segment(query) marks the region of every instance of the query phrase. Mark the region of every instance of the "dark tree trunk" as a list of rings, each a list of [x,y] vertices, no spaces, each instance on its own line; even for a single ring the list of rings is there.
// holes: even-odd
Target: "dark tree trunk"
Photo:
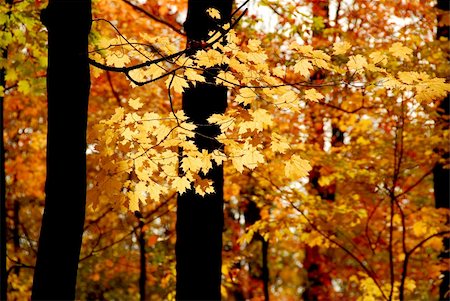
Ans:
[[[5,161],[6,158],[3,131],[4,133],[4,96],[0,96],[0,131],[1,135],[0,140],[0,300],[7,300],[7,270],[6,265],[7,249],[6,242],[7,244],[6,235],[7,235],[6,228],[6,219],[7,215],[6,210],[6,184]],[[5,77],[6,77],[6,68],[0,68],[0,87],[5,87],[6,83]],[[8,54],[8,49],[1,49],[1,56],[6,62]],[[11,0],[6,0],[4,3],[11,7],[13,1]],[[7,30],[6,25],[2,27],[3,32]],[[10,13],[10,9],[7,14],[9,17]]]
[[[444,164],[438,162],[433,169],[434,183],[434,188],[435,204],[436,208],[450,208],[450,198],[449,194],[450,186],[450,171],[448,168],[444,168]],[[440,293],[439,300],[449,300],[450,278],[450,270],[442,271],[443,278],[440,287]],[[439,114],[446,124],[447,129],[449,124],[448,122],[449,110],[450,103],[449,95],[441,101],[439,108]],[[441,255],[442,259],[450,259],[450,238],[444,238],[443,241],[444,247],[444,251]],[[440,27],[438,24],[437,31],[437,37],[438,41],[442,37],[448,38],[449,33],[449,27],[445,25]],[[450,10],[450,1],[446,0],[438,0],[437,8],[444,11],[448,14]],[[449,156],[449,153],[445,153],[442,157],[448,160]]]
[[[269,278],[268,255],[269,243],[260,233],[255,233],[252,241],[261,241],[261,279],[263,283],[264,300],[269,301]],[[260,209],[256,203],[251,200],[249,200],[244,203],[244,212],[245,224],[246,228],[254,224],[261,219]],[[248,194],[253,195],[252,189]]]
[[[85,213],[86,179],[86,140],[87,112],[90,83],[90,78],[87,51],[88,37],[91,25],[91,0],[50,0],[48,7],[41,13],[41,18],[48,31],[48,62],[47,77],[48,113],[47,158],[46,199],[39,241],[39,245],[32,289],[32,300],[73,300],[75,296],[76,279]]]
[[[262,250],[262,278],[263,282],[264,298],[265,301],[269,301],[269,277],[268,258],[269,242],[262,237],[261,236]]]
[[[144,227],[144,223],[142,218],[143,217],[139,218],[139,233],[138,240],[140,251],[140,270],[139,285],[140,299],[141,301],[145,301],[146,299],[146,284],[147,280],[146,267],[146,243]]]
[[[1,135],[0,140],[0,300],[7,300],[7,288],[6,253],[6,187],[5,158],[5,150],[3,134],[4,130],[4,117],[3,119],[4,109],[3,105],[4,101],[4,97],[0,95],[0,131]],[[5,75],[6,71],[3,67],[0,71],[0,86],[5,87]],[[7,59],[7,50],[3,50],[2,55],[3,59]]]
[[[177,272],[176,295],[177,300],[220,300],[221,272],[222,233],[224,220],[223,211],[223,167],[214,165],[205,177],[213,180],[215,193],[203,197],[190,190],[183,194],[178,196],[177,222],[176,229],[177,233],[176,252],[177,263],[176,268]],[[196,124],[201,125],[207,124],[206,120],[212,113],[224,113],[227,105],[227,89],[209,84],[197,84],[197,86],[189,88],[183,95],[183,109],[188,117]],[[189,0],[187,18],[184,25],[189,44],[195,44],[206,39],[209,31],[215,29],[215,23],[206,12],[206,8],[213,7],[220,11],[223,20],[227,20],[231,14],[232,0],[215,0],[211,1]],[[214,137],[220,132],[216,126],[200,126],[197,131],[203,135],[196,135],[195,142],[198,148],[212,151],[219,148],[220,144],[216,141],[202,136]]]

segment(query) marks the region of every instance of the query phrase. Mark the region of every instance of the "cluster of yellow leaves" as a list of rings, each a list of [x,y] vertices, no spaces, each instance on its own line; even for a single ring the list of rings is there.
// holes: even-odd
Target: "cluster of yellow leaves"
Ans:
[[[202,178],[214,164],[220,165],[227,160],[240,174],[246,169],[254,169],[267,162],[266,156],[282,156],[284,161],[284,172],[286,184],[308,175],[311,167],[294,145],[301,143],[300,138],[287,137],[274,132],[267,138],[262,133],[274,126],[273,115],[275,111],[300,112],[308,102],[326,103],[325,97],[310,80],[311,73],[321,70],[330,74],[334,85],[350,85],[354,82],[379,89],[412,91],[418,101],[431,100],[441,97],[450,91],[450,85],[440,78],[431,78],[428,74],[413,72],[401,72],[392,75],[384,68],[388,61],[408,61],[413,54],[413,50],[395,42],[387,51],[373,51],[367,57],[360,54],[348,55],[353,46],[348,42],[336,42],[328,52],[294,42],[289,45],[289,51],[296,62],[292,65],[270,69],[267,62],[268,56],[261,47],[259,40],[249,40],[244,45],[227,23],[222,29],[228,33],[223,37],[220,31],[211,32],[207,47],[189,56],[182,52],[174,58],[147,65],[141,68],[131,70],[128,74],[134,81],[142,82],[166,76],[165,83],[168,90],[179,94],[199,82],[227,86],[233,93],[234,104],[223,114],[214,114],[208,118],[209,125],[219,127],[221,132],[217,139],[223,145],[222,149],[211,153],[197,149],[193,141],[196,127],[182,111],[172,112],[165,116],[153,113],[139,111],[143,105],[139,99],[130,99],[128,104],[134,111],[128,112],[119,107],[113,117],[97,125],[97,134],[93,142],[111,166],[97,178],[94,196],[109,194],[124,200],[130,210],[139,210],[139,203],[146,204],[148,199],[158,202],[162,196],[173,190],[182,193],[192,188],[201,195],[214,192],[210,180]],[[122,37],[98,45],[104,51],[91,56],[97,61],[119,67],[125,66],[132,60],[146,62],[176,53],[176,48],[167,38],[151,37],[141,34],[147,45],[125,43]],[[294,83],[286,82],[288,74],[298,74],[304,80]],[[212,7],[207,13],[213,18],[220,19],[220,14]],[[107,185],[115,177],[124,185]],[[369,83],[365,73],[370,73],[373,81]]]

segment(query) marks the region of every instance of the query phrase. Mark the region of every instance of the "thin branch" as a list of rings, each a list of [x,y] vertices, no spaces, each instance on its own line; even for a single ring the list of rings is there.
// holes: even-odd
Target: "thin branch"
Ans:
[[[400,285],[399,290],[399,300],[402,301],[404,300],[404,289],[405,283],[407,276],[407,269],[410,257],[414,252],[429,240],[433,238],[438,236],[442,236],[448,234],[450,234],[450,231],[442,231],[437,233],[436,233],[429,236],[421,241],[415,246],[411,249],[405,254],[405,259],[403,263],[403,269],[401,277]]]
[[[197,50],[204,49],[210,47],[228,34],[229,31],[231,31],[245,14],[248,10],[246,8],[243,13],[239,15],[237,19],[232,23],[228,29],[223,31],[219,36],[210,42],[203,45],[198,43],[193,43],[193,46],[177,52],[167,56],[152,60],[147,61],[139,64],[127,67],[115,67],[102,64],[92,59],[88,59],[90,64],[100,69],[108,71],[119,72],[125,73],[127,76],[130,71],[150,66],[157,63],[170,60],[178,57],[186,53],[194,52]],[[111,22],[105,19],[97,19],[94,21],[104,21],[114,26]],[[126,38],[122,36],[124,39]]]
[[[291,202],[289,202],[293,208],[299,212],[306,220],[311,227],[329,241],[334,244],[340,248],[358,263],[367,274],[374,282],[380,291],[384,299],[388,300],[388,299],[385,295],[376,277],[376,274],[367,267],[359,258],[343,245],[339,242],[330,237],[329,235],[318,228],[307,216],[303,211],[294,204]]]
[[[131,2],[127,0],[123,0],[124,2],[136,10],[142,13],[151,19],[165,25],[177,33],[181,35],[185,36],[186,34],[182,29],[175,26],[167,21],[160,18],[152,14],[146,10],[139,6],[134,4]]]
[[[109,71],[106,71],[107,78],[111,91],[119,106],[122,106],[122,104],[120,96],[115,89],[113,85],[111,76]]]

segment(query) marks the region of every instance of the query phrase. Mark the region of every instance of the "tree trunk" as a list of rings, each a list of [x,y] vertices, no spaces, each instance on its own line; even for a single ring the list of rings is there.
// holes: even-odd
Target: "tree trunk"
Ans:
[[[142,218],[143,217],[139,218],[139,231],[138,240],[140,251],[140,272],[139,283],[140,301],[145,301],[146,299],[146,284],[147,280],[146,265],[146,243],[144,227],[144,223]]]
[[[448,168],[444,168],[444,164],[438,162],[433,169],[434,183],[434,188],[435,204],[436,208],[450,208],[449,184],[450,182],[450,171]],[[450,282],[450,270],[442,271],[443,278],[440,287],[440,291],[439,300],[448,300],[449,296]],[[448,120],[445,116],[449,116],[450,102],[448,94],[441,102],[439,108],[439,114],[446,123],[446,127],[448,128]],[[450,256],[450,238],[444,238],[443,241],[444,247],[444,251],[441,255],[441,258],[449,260]],[[438,40],[442,37],[447,38],[449,33],[449,29],[447,25],[439,26],[438,24],[436,37]],[[437,8],[444,11],[448,14],[450,10],[450,2],[447,0],[438,0]],[[448,160],[449,156],[449,153],[445,153],[442,157]]]
[[[42,12],[41,19],[48,30],[48,62],[47,77],[48,113],[47,158],[46,199],[39,241],[39,245],[32,289],[32,300],[73,300],[75,296],[76,279],[85,213],[86,181],[86,140],[87,112],[90,82],[87,48],[89,31],[91,26],[91,0],[50,0],[48,7]]]
[[[7,254],[6,225],[7,227],[6,219],[7,215],[6,210],[6,184],[5,161],[6,158],[3,131],[4,133],[4,96],[0,96],[0,131],[1,135],[0,140],[0,300],[7,300],[7,271],[6,262]],[[0,87],[6,87],[6,70],[3,66],[0,70]],[[1,50],[2,58],[7,62],[8,51],[6,48]],[[13,0],[6,0],[5,3],[11,8]],[[5,24],[2,29],[4,32],[8,30]],[[9,18],[10,13],[10,9],[7,13]]]
[[[6,259],[6,189],[5,159],[5,150],[3,133],[4,131],[4,117],[3,119],[4,109],[3,105],[4,101],[4,97],[0,95],[0,130],[1,134],[0,141],[0,300],[7,300],[7,282]],[[5,75],[6,71],[3,67],[0,71],[0,86],[5,88]],[[7,51],[5,48],[2,52],[3,59],[7,59]]]
[[[269,277],[268,258],[269,242],[262,237],[261,236],[262,250],[262,275],[263,285],[264,297],[264,301],[269,301]]]
[[[221,274],[221,263],[223,220],[223,167],[214,165],[205,177],[213,180],[215,193],[201,196],[192,189],[183,194],[178,196],[177,223],[176,227],[177,235],[176,250],[177,270],[176,296],[177,300],[220,300]],[[210,84],[197,84],[196,87],[192,87],[183,93],[183,110],[193,123],[200,125],[209,124],[206,120],[212,113],[224,113],[227,105],[227,89]],[[184,25],[189,44],[193,45],[207,39],[208,31],[215,29],[215,23],[206,12],[206,8],[213,7],[220,11],[223,20],[227,20],[231,14],[232,0],[224,0],[204,1],[198,0],[189,0],[187,18]],[[200,126],[197,131],[202,135],[196,135],[195,142],[200,150],[204,149],[210,152],[220,147],[218,141],[204,137],[215,137],[219,132],[219,128],[215,126]]]

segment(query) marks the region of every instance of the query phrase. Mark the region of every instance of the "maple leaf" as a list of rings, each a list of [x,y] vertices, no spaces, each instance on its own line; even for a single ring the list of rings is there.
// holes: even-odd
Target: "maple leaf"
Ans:
[[[210,67],[214,66],[221,63],[225,63],[224,58],[224,56],[218,51],[213,49],[209,49],[208,51],[201,50],[196,53],[196,62],[198,66],[203,66],[207,68]]]
[[[166,80],[165,84],[168,89],[173,88],[175,92],[180,93],[180,94],[184,92],[184,88],[188,88],[189,86],[188,82],[183,78],[174,74]]]
[[[128,55],[123,54],[119,52],[115,53],[113,53],[107,56],[106,61],[108,65],[112,65],[116,67],[123,67],[128,63],[130,62],[130,59]]]
[[[188,68],[184,73],[184,74],[188,80],[193,81],[194,85],[195,83],[196,82],[204,82],[206,81],[204,76],[199,74],[195,70]]]
[[[214,8],[208,8],[206,11],[209,15],[210,16],[215,19],[221,19],[221,16],[219,10],[218,10]]]
[[[311,170],[311,166],[308,161],[303,159],[298,155],[293,155],[290,159],[290,160],[285,163],[285,173],[286,177],[290,178],[295,180],[296,179],[307,176],[309,171]]]
[[[343,42],[337,42],[333,44],[333,54],[336,55],[342,55],[346,53],[352,46],[351,44],[345,41]]]
[[[257,110],[250,112],[250,114],[253,118],[253,121],[261,128],[266,128],[272,126],[273,124],[272,116],[269,114],[267,110],[263,109],[257,109]]]
[[[298,73],[306,78],[309,78],[310,74],[310,70],[313,70],[314,68],[309,59],[302,59],[294,65],[294,72],[297,73]]]
[[[388,50],[392,55],[393,56],[407,61],[410,60],[410,56],[412,55],[413,51],[413,50],[407,47],[402,45],[402,43],[398,42],[397,42],[393,44]]]
[[[132,98],[129,99],[128,103],[132,108],[136,110],[140,109],[143,105],[144,104],[140,102],[140,98],[139,97],[134,99]]]
[[[284,77],[286,73],[284,69],[280,66],[278,66],[272,70],[272,74],[275,76],[282,78]]]
[[[219,166],[227,159],[226,155],[221,152],[217,150],[214,150],[211,154],[211,158],[215,161],[218,166]]]
[[[289,149],[290,146],[286,139],[282,136],[274,132],[271,136],[271,145],[270,147],[273,152],[285,153],[287,149]]]
[[[187,155],[188,156],[183,157],[181,165],[182,170],[185,172],[192,171],[190,172],[195,173],[197,172],[202,168],[203,164],[202,160],[200,158]]]
[[[259,51],[261,42],[260,40],[252,39],[250,39],[247,46],[250,50],[255,52]]]
[[[220,71],[216,79],[216,84],[220,85],[221,84],[228,87],[234,87],[235,85],[239,85],[239,81],[233,76],[231,72]]]
[[[313,88],[306,90],[304,96],[307,99],[312,101],[317,102],[321,99],[325,98],[324,97],[322,94],[315,89]]]
[[[251,104],[257,97],[257,95],[255,91],[249,88],[241,88],[238,93],[235,99],[235,101],[242,104],[247,105]]]
[[[375,65],[379,64],[384,66],[385,65],[387,64],[388,60],[387,56],[379,51],[374,51],[376,52],[372,52],[369,56],[372,60],[372,61]]]
[[[358,55],[352,56],[349,57],[349,62],[348,60],[347,65],[349,69],[350,70],[357,73],[363,73],[365,67],[366,68],[368,64],[366,58],[359,54]]]

